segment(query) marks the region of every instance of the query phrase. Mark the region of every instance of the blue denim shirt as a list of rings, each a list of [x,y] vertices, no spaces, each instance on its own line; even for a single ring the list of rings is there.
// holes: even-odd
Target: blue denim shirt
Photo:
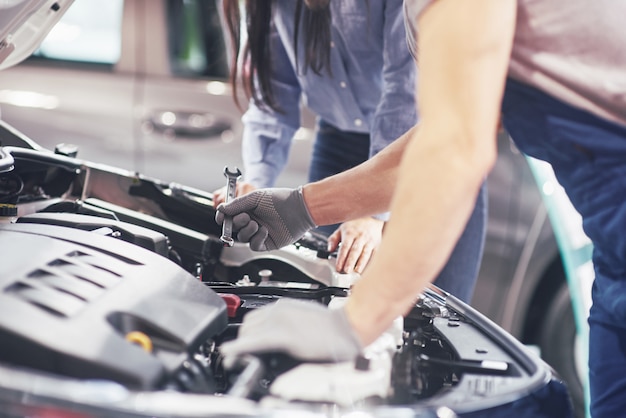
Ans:
[[[341,130],[353,132],[370,133],[370,156],[374,155],[413,126],[417,121],[415,102],[415,64],[407,47],[401,0],[334,0],[330,1],[332,20],[332,40],[330,61],[332,77],[325,71],[320,77],[310,70],[304,72],[302,56],[298,61],[299,67],[297,72],[293,41],[295,0],[275,0],[274,19],[270,36],[270,50],[273,69],[272,84],[276,100],[284,113],[261,109],[251,102],[244,116],[243,148],[244,174],[246,180],[258,187],[271,187],[286,164],[292,139],[300,124],[300,105],[303,101],[317,116]],[[304,51],[304,46],[298,46],[299,55]]]

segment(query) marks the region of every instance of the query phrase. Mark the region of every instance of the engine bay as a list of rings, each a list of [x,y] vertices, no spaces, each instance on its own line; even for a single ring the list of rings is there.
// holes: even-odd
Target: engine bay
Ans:
[[[28,393],[32,408],[54,400],[65,406],[69,401],[97,410],[107,408],[134,416],[223,416],[225,412],[242,415],[297,408],[332,414],[346,409],[403,407],[420,416],[439,416],[444,406],[451,417],[513,404],[525,395],[551,383],[551,370],[527,349],[472,308],[434,286],[424,291],[408,314],[398,320],[353,363],[306,363],[279,352],[245,357],[226,367],[219,345],[234,338],[245,314],[283,298],[301,299],[334,307],[343,304],[359,275],[337,273],[334,268],[335,254],[328,253],[324,237],[311,232],[294,245],[264,253],[252,252],[246,244],[223,247],[210,193],[119,169],[77,159],[74,147],[61,145],[52,153],[4,125],[0,126],[0,203],[5,209],[0,226],[0,245],[3,261],[0,265],[0,383],[0,401]],[[25,405],[10,403],[16,417],[24,412]],[[67,397],[79,387],[86,394]],[[563,403],[569,402],[563,389]]]

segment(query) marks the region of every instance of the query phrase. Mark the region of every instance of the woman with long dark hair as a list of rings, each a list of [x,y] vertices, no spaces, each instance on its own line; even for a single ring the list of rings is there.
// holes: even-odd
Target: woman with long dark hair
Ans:
[[[244,178],[238,190],[239,196],[258,188],[272,187],[286,163],[292,139],[300,124],[300,107],[303,101],[318,117],[315,141],[308,180],[316,181],[341,172],[358,165],[376,154],[416,124],[415,95],[416,68],[406,43],[406,34],[402,14],[402,0],[247,0],[243,2],[243,11],[239,0],[223,0],[224,12],[232,40],[234,61],[231,71],[235,98],[241,88],[250,99],[244,118],[243,142]],[[386,213],[372,217],[364,217],[324,229],[329,235],[329,250],[335,250],[341,241],[337,260],[337,270],[362,272],[380,241]],[[437,284],[466,301],[470,299],[475,281],[482,249],[485,214],[484,196],[480,197],[474,215],[469,222],[464,239]],[[223,201],[223,190],[215,193],[216,206]]]

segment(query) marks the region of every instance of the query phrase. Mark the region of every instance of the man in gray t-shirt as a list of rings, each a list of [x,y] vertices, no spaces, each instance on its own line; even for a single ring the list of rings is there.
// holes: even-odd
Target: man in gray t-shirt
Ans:
[[[594,244],[593,262],[596,276],[593,288],[593,305],[590,314],[589,372],[592,416],[622,416],[626,410],[626,352],[626,278],[626,166],[626,42],[626,32],[623,28],[623,19],[626,14],[626,1],[598,0],[591,4],[585,0],[518,0],[515,29],[502,110],[504,125],[520,149],[530,155],[550,162],[573,204],[583,217],[583,228]],[[416,55],[419,16],[432,6],[432,0],[405,2],[405,13],[409,45]]]

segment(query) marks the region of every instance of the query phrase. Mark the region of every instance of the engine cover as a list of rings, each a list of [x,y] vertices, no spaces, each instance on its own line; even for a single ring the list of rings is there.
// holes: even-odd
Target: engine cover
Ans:
[[[223,331],[227,325],[226,305],[218,295],[173,262],[151,251],[111,237],[56,225],[0,224],[0,247],[3,251],[0,272],[0,361],[79,378],[113,380],[132,387],[147,389],[159,388],[206,342]]]

